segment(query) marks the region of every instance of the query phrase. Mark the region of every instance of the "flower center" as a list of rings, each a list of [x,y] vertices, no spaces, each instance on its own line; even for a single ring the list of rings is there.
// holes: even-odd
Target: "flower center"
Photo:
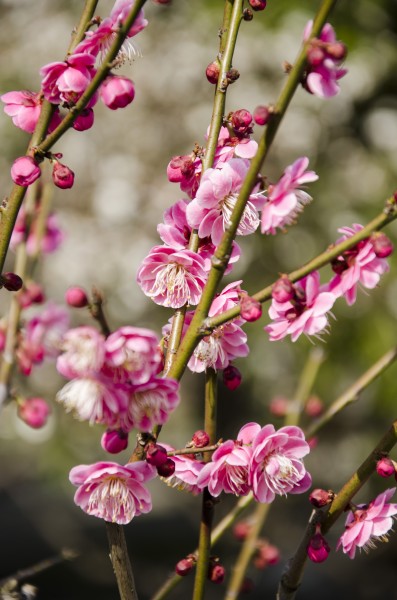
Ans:
[[[190,289],[192,285],[199,291],[201,291],[195,279],[181,264],[171,262],[159,270],[156,276],[154,284],[151,292],[156,291],[157,294],[163,295],[167,295],[168,301],[166,305],[178,303],[182,305],[190,301],[191,295]]]
[[[285,456],[274,451],[265,458],[262,464],[264,478],[269,488],[276,494],[285,494],[301,479],[301,475],[290,459]]]
[[[125,480],[118,477],[108,476],[92,491],[88,504],[88,513],[98,516],[110,522],[115,522],[121,517],[131,520],[135,514],[135,505],[133,497],[125,483]],[[89,491],[89,485],[86,490]]]
[[[237,235],[247,235],[254,232],[259,225],[259,220],[258,213],[252,202],[248,201],[244,209],[240,223],[237,230]],[[224,230],[230,225],[230,221],[238,196],[237,194],[230,193],[229,195],[225,196],[219,204],[219,205],[223,218]]]

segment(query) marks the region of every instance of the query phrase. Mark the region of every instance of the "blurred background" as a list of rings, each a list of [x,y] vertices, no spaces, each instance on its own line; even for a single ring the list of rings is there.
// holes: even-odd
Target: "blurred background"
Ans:
[[[84,133],[68,132],[55,148],[77,176],[72,191],[54,190],[54,206],[66,238],[58,252],[45,257],[39,272],[48,297],[64,306],[64,292],[70,285],[97,286],[107,297],[106,312],[113,329],[125,324],[149,327],[159,332],[172,313],[153,305],[135,284],[136,270],[152,246],[160,242],[155,229],[166,207],[183,197],[178,186],[167,181],[166,166],[173,155],[190,153],[195,143],[203,144],[212,109],[213,88],[205,78],[205,67],[216,57],[223,10],[222,0],[174,1],[169,7],[147,3],[148,28],[135,39],[143,56],[121,70],[135,81],[136,98],[128,108],[114,112],[97,103],[94,128]],[[358,0],[353,3],[338,3],[331,19],[339,39],[348,44],[347,76],[342,79],[340,96],[322,101],[299,88],[278,134],[262,174],[276,182],[287,165],[305,154],[320,178],[309,190],[314,200],[287,234],[265,237],[258,233],[240,241],[244,254],[227,281],[243,279],[245,289],[252,293],[315,256],[338,238],[338,227],[369,221],[382,210],[386,198],[397,188],[397,14],[395,0]],[[118,596],[108,555],[105,527],[101,521],[87,516],[73,504],[74,490],[67,479],[71,466],[106,459],[98,442],[103,430],[77,422],[53,401],[64,382],[51,362],[36,368],[30,378],[17,377],[17,385],[29,395],[43,395],[51,401],[52,417],[45,428],[34,432],[17,419],[13,405],[6,406],[0,417],[0,579],[70,547],[80,554],[77,559],[44,572],[30,581],[39,587],[38,599],[59,600],[86,598],[114,599]],[[396,342],[397,257],[391,257],[391,272],[382,278],[381,286],[367,294],[362,291],[353,309],[340,300],[335,305],[330,335],[316,345],[325,353],[313,391],[327,406]],[[270,0],[266,10],[241,26],[234,63],[242,76],[228,91],[226,112],[274,102],[284,81],[282,61],[295,61],[305,24],[320,5],[319,1]],[[0,93],[22,89],[39,90],[39,67],[63,58],[83,3],[77,0],[1,0],[0,5]],[[246,326],[251,352],[248,359],[236,363],[243,375],[243,385],[233,393],[220,385],[219,437],[235,437],[240,427],[248,421],[283,423],[268,411],[273,397],[293,398],[301,371],[313,346],[307,339],[270,343],[262,327],[269,322],[265,311],[261,321]],[[397,371],[394,365],[351,406],[320,432],[317,446],[306,462],[316,487],[338,489],[362,461],[396,417]],[[156,482],[152,484],[154,512],[133,521],[126,531],[141,600],[148,600],[179,560],[196,547],[200,500]],[[397,535],[387,545],[353,560],[335,551],[323,565],[308,565],[298,598],[396,598]],[[263,571],[248,570],[255,587],[247,598],[273,598],[285,562],[294,551],[311,510],[306,498],[297,496],[275,502],[263,535],[281,549],[281,562]],[[162,433],[162,439],[180,448],[202,424],[202,376],[186,374],[183,381],[183,403]],[[25,153],[28,135],[14,127],[9,117],[0,114],[0,186],[5,197],[10,189],[9,169],[14,158]],[[228,569],[240,547],[230,532],[215,549]],[[364,503],[393,483],[373,477],[356,499]],[[184,600],[191,595],[192,577],[188,577],[169,597]],[[226,496],[217,507],[217,519],[228,512],[235,500]],[[91,322],[87,313],[76,310],[71,316],[74,325]],[[208,585],[208,599],[223,598],[226,588]],[[340,521],[328,536],[333,548],[344,527]],[[99,3],[97,13],[105,18],[114,2],[105,0]],[[387,234],[396,242],[397,224],[387,228]],[[7,314],[7,295],[2,293],[1,312]],[[329,279],[330,271],[322,269],[322,281]],[[12,270],[13,258],[10,254],[6,270]],[[119,460],[128,461],[128,449]]]

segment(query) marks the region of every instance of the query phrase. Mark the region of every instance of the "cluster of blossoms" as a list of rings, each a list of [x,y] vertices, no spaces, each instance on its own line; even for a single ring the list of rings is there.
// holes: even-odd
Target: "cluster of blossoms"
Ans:
[[[5,104],[4,111],[12,118],[14,125],[31,134],[35,129],[41,112],[41,107],[44,99],[50,102],[55,108],[48,131],[52,132],[61,122],[66,111],[73,110],[76,103],[86,91],[97,72],[95,65],[97,60],[102,61],[116,37],[118,31],[134,5],[134,0],[117,0],[108,18],[95,20],[98,25],[96,29],[87,31],[84,40],[77,45],[65,61],[52,62],[42,67],[40,73],[42,78],[41,91],[37,93],[27,90],[7,92],[0,97]],[[110,73],[90,99],[83,110],[73,122],[73,128],[77,131],[84,131],[92,127],[94,120],[93,108],[100,98],[105,105],[112,110],[123,108],[133,101],[135,94],[134,84],[129,78]],[[15,160],[11,170],[12,179],[18,185],[27,187],[40,177],[41,171],[38,159],[34,156],[24,156]],[[58,161],[63,155],[48,153],[48,157],[53,165],[52,177],[55,185],[63,189],[72,188],[74,181],[74,173],[70,168]],[[130,58],[137,52],[129,40],[146,27],[148,23],[141,9],[127,35],[127,39],[116,60],[117,65]]]

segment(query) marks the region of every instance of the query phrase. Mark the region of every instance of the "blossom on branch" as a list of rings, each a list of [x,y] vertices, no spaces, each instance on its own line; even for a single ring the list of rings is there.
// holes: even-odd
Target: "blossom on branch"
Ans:
[[[15,126],[29,133],[33,133],[37,124],[40,115],[43,98],[42,94],[32,92],[28,90],[23,90],[19,91],[11,91],[0,96],[0,100],[5,103],[4,112],[11,117]],[[60,122],[60,116],[57,108],[52,117],[48,130],[51,132]]]

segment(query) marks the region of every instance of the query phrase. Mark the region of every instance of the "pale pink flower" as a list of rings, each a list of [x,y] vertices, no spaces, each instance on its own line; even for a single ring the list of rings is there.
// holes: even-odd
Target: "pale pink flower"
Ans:
[[[89,326],[82,326],[77,328],[71,329],[64,334],[61,344],[62,354],[58,356],[57,363],[57,371],[70,380],[78,377],[86,377],[92,376],[99,372],[104,362],[105,352],[105,337],[94,328]]]
[[[240,189],[249,167],[249,161],[241,158],[234,158],[225,163],[220,164],[218,168],[211,168],[206,170],[202,177],[194,200],[188,204],[186,213],[188,223],[192,228],[197,229],[200,238],[211,237],[212,242],[216,245],[220,242],[223,233],[230,223],[230,218],[236,203]],[[245,207],[241,220],[237,229],[237,235],[247,235],[253,233],[259,225],[258,207],[263,204],[263,199],[258,199],[255,195],[251,195]]]
[[[107,378],[98,375],[91,377],[83,377],[74,379],[66,384],[58,393],[56,397],[57,401],[63,404],[66,412],[72,412],[77,419],[81,421],[87,421],[91,424],[100,423],[110,427],[118,427],[121,416],[125,415],[128,403],[128,392],[122,387],[115,384]]]
[[[133,428],[147,432],[151,431],[155,425],[163,425],[167,422],[170,415],[180,402],[179,389],[179,382],[173,379],[165,379],[158,377],[154,377],[147,382],[139,385],[134,385],[129,392],[129,397],[127,410],[125,415],[120,422],[121,427],[127,431]]]
[[[30,319],[26,324],[24,328],[24,335],[25,343],[30,344],[35,347],[39,346],[43,348],[46,357],[56,358],[60,352],[62,338],[69,326],[69,314],[67,310],[50,302],[42,308],[42,312]]]
[[[291,301],[282,302],[278,302],[273,298],[269,311],[272,322],[264,328],[269,334],[270,341],[277,341],[288,335],[291,335],[291,339],[294,343],[303,332],[307,335],[316,335],[327,328],[328,323],[327,312],[330,311],[337,297],[334,293],[329,292],[327,288],[323,291],[319,283],[319,274],[316,270],[301,280],[294,284],[295,296]]]
[[[133,82],[129,78],[119,76],[109,75],[102,84],[99,90],[99,95],[106,106],[112,110],[116,110],[120,108],[124,108],[132,102],[135,96],[135,90]]]
[[[286,495],[290,493],[298,494],[307,491],[311,484],[311,478],[303,463],[302,458],[309,453],[310,448],[305,439],[303,431],[298,427],[290,426],[283,427],[276,431],[273,425],[269,424],[262,428],[256,424],[252,424],[252,429],[256,425],[256,433],[252,443],[252,455],[249,474],[249,482],[255,498],[259,502],[268,503],[272,502],[276,495]]]
[[[345,531],[342,535],[337,545],[337,549],[342,548],[344,553],[349,555],[352,560],[355,556],[357,547],[366,551],[376,547],[376,543],[388,541],[388,535],[392,528],[394,519],[397,514],[397,504],[391,504],[389,501],[395,492],[396,488],[390,488],[376,497],[369,505],[362,504],[348,514],[345,526]]]
[[[40,93],[36,93],[26,90],[12,91],[0,96],[1,101],[5,103],[4,112],[11,117],[15,126],[29,133],[33,133],[40,115],[43,98]],[[59,124],[60,120],[59,112],[57,109],[52,118],[49,128],[50,133]]]
[[[64,239],[64,234],[59,225],[57,215],[50,212],[46,220],[44,233],[40,234],[41,242],[38,247],[36,215],[31,219],[28,236],[26,242],[26,248],[28,255],[33,255],[38,249],[45,254],[54,252],[60,245]],[[16,223],[11,236],[11,246],[14,250],[17,245],[25,240],[27,229],[27,217],[23,206],[19,211]]]
[[[172,459],[175,465],[175,472],[169,477],[161,478],[169,487],[173,487],[179,490],[187,491],[197,496],[203,490],[202,486],[198,485],[198,478],[204,466],[203,462],[199,460],[193,455],[180,454],[182,455],[173,455]],[[168,451],[174,451],[173,447],[167,444],[162,443],[162,446]]]
[[[105,360],[105,371],[117,382],[128,382],[134,385],[142,384],[147,382],[162,369],[162,357],[159,346],[159,340],[155,333],[148,329],[129,326],[124,326],[109,335],[105,342],[106,355]]]
[[[346,52],[343,44],[337,42],[335,32],[332,26],[326,22],[321,32],[319,38],[315,38],[311,40],[308,50],[308,62],[307,73],[305,81],[305,88],[310,92],[318,97],[327,98],[334,96],[339,93],[340,89],[337,81],[347,73],[347,69],[341,68],[340,65],[345,56]],[[305,27],[304,36],[305,41],[309,39],[312,29],[313,21],[309,21]],[[309,60],[314,49],[315,53],[315,60]],[[337,54],[333,51],[338,45]]]
[[[371,241],[367,238],[335,259],[332,264],[333,270],[337,273],[331,281],[329,285],[329,289],[336,297],[344,296],[348,305],[354,304],[356,300],[357,290],[360,284],[365,288],[372,289],[378,285],[381,276],[390,269],[386,258],[378,258]],[[363,225],[353,223],[352,227],[344,227],[337,230],[344,235],[335,242],[337,244],[351,237],[363,229]]]
[[[13,163],[11,170],[11,176],[14,183],[22,187],[27,187],[36,181],[41,175],[41,170],[39,166],[36,161],[32,157],[28,156],[24,156],[16,159]]]
[[[282,228],[292,223],[305,205],[311,201],[311,197],[304,191],[298,188],[306,183],[315,181],[319,178],[315,172],[306,170],[310,160],[306,157],[301,157],[286,168],[282,177],[275,185],[269,185],[266,193],[264,196],[265,202],[262,208],[261,223],[261,232],[268,234],[275,234],[277,228]]]
[[[70,472],[69,478],[72,484],[78,487],[74,499],[75,503],[88,514],[113,523],[124,525],[130,522],[134,516],[150,512],[152,507],[151,496],[148,490],[143,484],[156,476],[156,469],[147,463],[141,461],[139,462],[129,463],[124,466],[111,462],[100,462],[90,465],[80,465],[73,468]]]
[[[218,166],[218,164],[229,160],[234,157],[249,159],[253,158],[255,156],[258,146],[257,141],[250,139],[250,138],[248,133],[239,135],[231,136],[231,135],[227,127],[221,127],[218,140],[214,161],[214,166]],[[209,128],[208,128],[206,138],[209,134]]]
[[[95,61],[95,57],[90,54],[82,53],[76,53],[69,56],[67,61],[50,63],[44,66],[40,69],[40,73],[43,78],[42,83],[42,88],[44,96],[48,101],[54,104],[59,104],[62,102],[69,102],[80,97],[90,83],[95,73],[94,65]]]
[[[250,486],[248,481],[249,473],[249,467],[252,454],[251,445],[256,432],[256,424],[249,423],[242,428],[239,432],[236,441],[232,440],[228,440],[220,445],[215,451],[212,456],[211,461],[204,466],[198,478],[198,486],[203,488],[207,487],[212,496],[218,497],[222,491],[226,493],[234,494],[238,496],[247,495],[250,490]]]
[[[137,273],[137,281],[145,295],[151,298],[156,304],[173,308],[179,308],[187,304],[195,305],[199,302],[207,277],[204,261],[198,254],[187,249],[176,251],[172,248],[165,246],[155,246],[144,260]]]

